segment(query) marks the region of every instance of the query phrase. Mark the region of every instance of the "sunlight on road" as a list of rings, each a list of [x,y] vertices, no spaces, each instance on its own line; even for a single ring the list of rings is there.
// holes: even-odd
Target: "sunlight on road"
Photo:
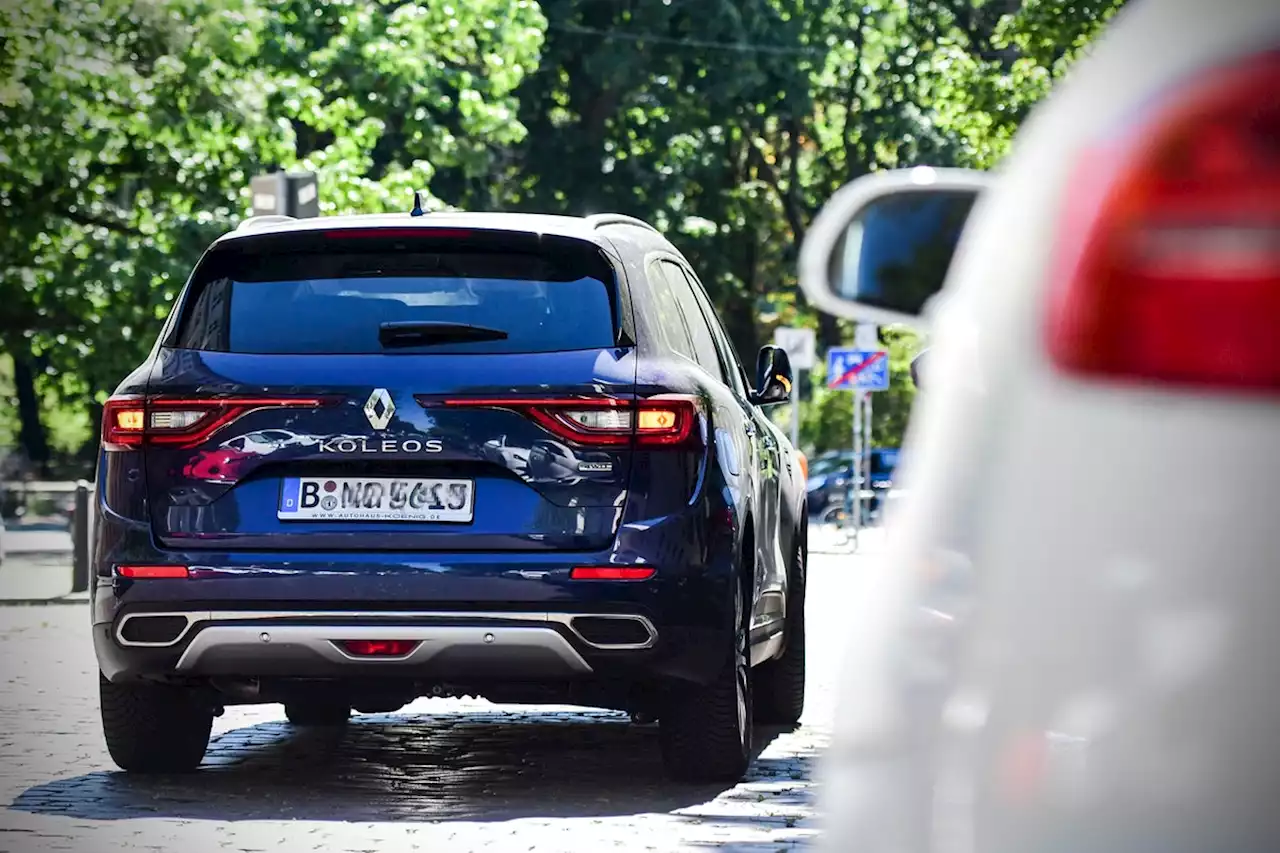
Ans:
[[[817,832],[814,771],[827,740],[835,675],[840,652],[842,603],[857,595],[871,557],[815,554],[810,562],[808,706],[802,726],[794,732],[757,731],[759,754],[745,781],[732,788],[671,785],[662,775],[655,726],[633,726],[623,714],[564,707],[514,707],[461,699],[421,700],[395,714],[359,715],[345,733],[297,732],[285,723],[278,704],[232,708],[215,722],[214,740],[202,769],[194,775],[143,780],[113,771],[100,735],[88,615],[82,606],[0,607],[0,711],[8,722],[0,734],[0,850],[163,850],[204,851],[305,850],[343,851],[398,849],[407,842],[453,853],[484,850],[562,851],[779,850],[801,846]]]

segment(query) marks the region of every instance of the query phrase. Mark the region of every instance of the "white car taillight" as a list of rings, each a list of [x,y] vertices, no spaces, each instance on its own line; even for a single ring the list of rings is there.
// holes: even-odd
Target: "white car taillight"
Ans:
[[[1211,71],[1159,98],[1119,136],[1086,159],[1058,232],[1063,235],[1047,320],[1047,349],[1056,367],[1073,374],[1197,386],[1280,391],[1280,155],[1280,53],[1270,53],[1232,67]]]

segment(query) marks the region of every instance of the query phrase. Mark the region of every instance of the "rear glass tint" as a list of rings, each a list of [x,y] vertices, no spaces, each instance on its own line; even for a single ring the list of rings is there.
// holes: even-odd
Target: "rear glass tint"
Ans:
[[[560,251],[546,256],[527,252],[405,250],[404,245],[299,253],[212,252],[194,276],[187,310],[179,325],[175,346],[196,350],[264,354],[469,353],[526,353],[605,348],[615,345],[615,287],[612,269],[594,247],[584,243],[580,251]],[[500,330],[508,336],[499,340],[451,341],[384,347],[379,335],[385,324],[450,323]]]

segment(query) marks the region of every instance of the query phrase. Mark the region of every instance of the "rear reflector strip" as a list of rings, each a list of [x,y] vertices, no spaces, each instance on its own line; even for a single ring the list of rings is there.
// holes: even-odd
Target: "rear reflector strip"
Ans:
[[[651,567],[628,567],[607,566],[603,567],[576,567],[571,570],[571,580],[645,580],[654,576],[656,570]]]
[[[412,640],[347,640],[340,643],[349,655],[360,657],[402,657],[411,653],[420,645],[420,641]]]
[[[190,577],[188,567],[177,565],[118,565],[115,572],[119,577],[133,579],[159,579],[164,578],[173,579]]]

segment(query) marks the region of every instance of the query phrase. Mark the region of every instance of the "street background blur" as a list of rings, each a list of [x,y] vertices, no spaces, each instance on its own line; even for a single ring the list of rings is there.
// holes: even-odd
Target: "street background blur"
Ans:
[[[0,1],[0,587],[0,602],[47,602],[0,613],[0,656],[12,664],[0,700],[13,723],[0,732],[0,849],[100,848],[361,850],[430,840],[448,849],[599,850],[603,845],[652,850],[723,848],[761,853],[805,845],[817,831],[813,766],[827,743],[847,602],[861,597],[880,552],[880,530],[869,533],[853,556],[815,532],[811,573],[809,710],[796,731],[763,733],[749,777],[727,790],[673,790],[661,780],[654,731],[612,714],[559,709],[508,710],[480,702],[414,704],[401,715],[364,715],[343,744],[293,737],[274,706],[234,708],[217,721],[210,765],[197,783],[148,782],[111,772],[96,717],[89,621],[71,591],[85,479],[93,475],[102,402],[144,356],[200,252],[254,209],[253,179],[282,172],[314,174],[319,214],[408,211],[416,189],[427,208],[631,214],[662,228],[700,273],[744,363],[781,328],[812,328],[819,357],[799,378],[799,444],[815,464],[847,458],[853,421],[850,392],[826,389],[825,352],[854,341],[853,325],[813,311],[796,288],[797,250],[813,217],[836,189],[869,171],[918,165],[997,167],[1021,121],[1088,46],[1123,0],[204,0]],[[888,350],[889,388],[874,395],[872,443],[887,452],[899,447],[914,395],[908,365],[922,344],[907,328],[880,328],[879,344]]]
[[[851,340],[851,327],[807,307],[795,284],[796,249],[816,211],[839,186],[869,171],[920,164],[988,168],[999,164],[1018,125],[1121,3],[1117,0],[463,0],[451,3],[355,0],[102,0],[98,2],[0,3],[0,224],[5,260],[0,271],[0,480],[70,481],[91,475],[102,401],[146,353],[199,252],[252,209],[252,178],[280,171],[315,173],[320,214],[408,210],[418,189],[428,209],[520,210],[580,214],[610,210],[639,216],[665,231],[697,268],[746,364],[779,326],[815,328],[820,352]],[[825,391],[821,364],[802,376],[800,444],[809,455],[848,448],[851,412],[847,393]],[[890,353],[891,387],[875,398],[875,445],[898,447],[914,393],[906,370],[919,342],[905,329],[880,332]]]

